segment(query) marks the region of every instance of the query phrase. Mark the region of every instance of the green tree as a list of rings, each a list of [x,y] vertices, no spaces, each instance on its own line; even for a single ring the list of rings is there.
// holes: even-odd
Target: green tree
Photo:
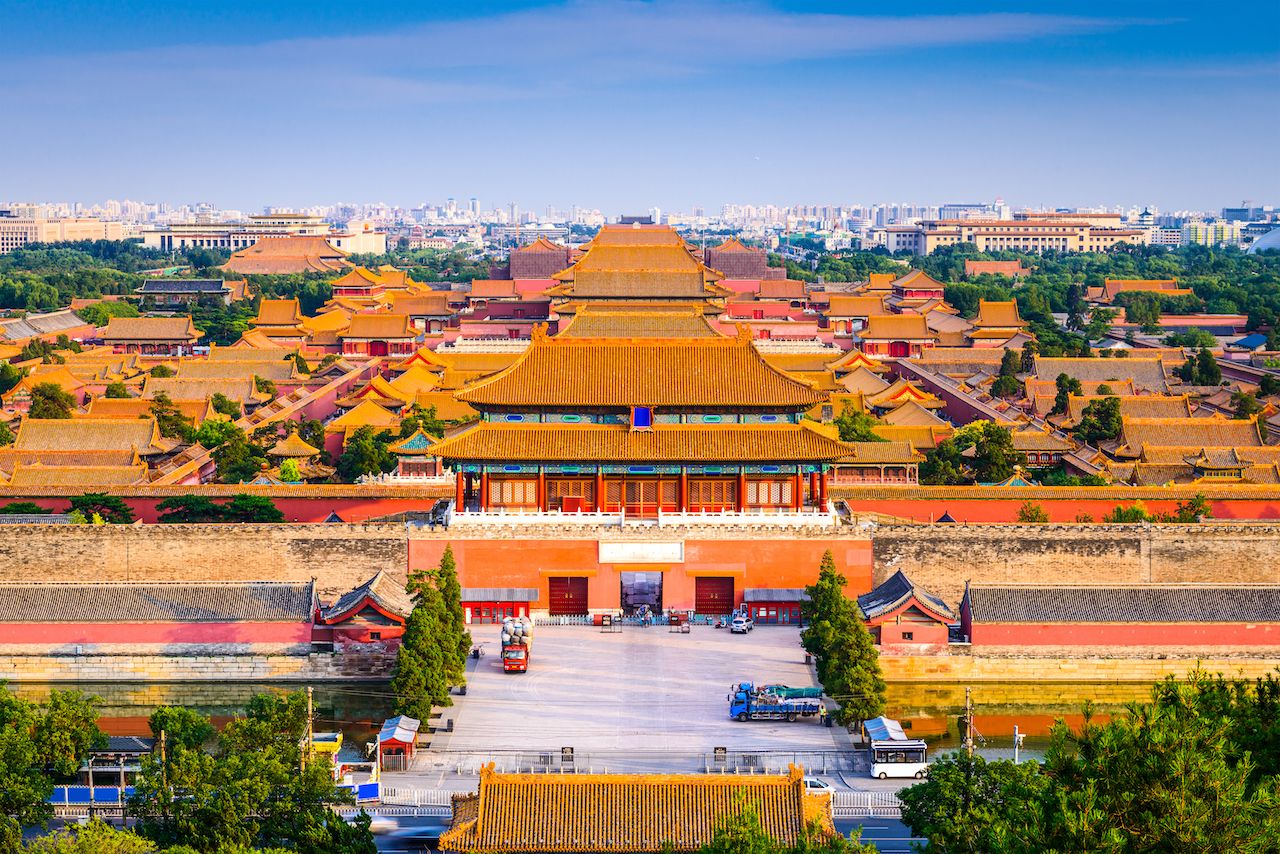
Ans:
[[[1007,760],[988,762],[979,756],[971,757],[963,752],[942,757],[931,764],[926,782],[902,789],[898,795],[902,803],[902,819],[915,835],[929,839],[929,850],[949,854],[981,854],[1009,851],[1008,838],[1015,829],[1026,832],[1034,821],[1048,783],[1034,761],[1017,765]]]
[[[296,459],[289,458],[283,461],[280,467],[280,479],[287,483],[300,483],[302,480],[299,463]]]
[[[150,413],[156,420],[158,428],[162,436],[179,439],[185,441],[190,441],[193,433],[193,424],[192,419],[181,413],[166,392],[156,392],[149,409]]]
[[[1011,431],[1007,428],[988,421],[973,421],[957,430],[952,439],[957,449],[962,452],[972,447],[974,453],[968,460],[968,466],[977,481],[986,483],[1003,481],[1013,475],[1016,468],[1026,464],[1025,455],[1014,449]]]
[[[76,773],[91,749],[103,747],[107,744],[106,736],[97,726],[99,699],[74,690],[53,690],[36,723],[34,735],[41,766],[60,777],[67,777]]]
[[[1021,390],[1021,385],[1015,376],[1009,375],[1001,375],[996,378],[993,383],[991,388],[991,392],[994,396],[1007,399],[1017,397]]]
[[[437,410],[434,405],[425,408],[415,403],[410,408],[403,418],[400,425],[400,438],[406,438],[412,435],[420,428],[428,435],[438,438],[444,437],[446,424],[437,417]]]
[[[284,516],[271,499],[265,496],[252,495],[241,493],[233,496],[227,504],[222,507],[226,520],[234,522],[259,523],[278,523],[284,521]]]
[[[304,375],[309,375],[311,372],[310,368],[306,360],[299,353],[294,353],[292,357],[295,364],[295,367],[298,373]]]
[[[74,312],[85,322],[97,327],[107,326],[112,317],[137,317],[141,315],[136,307],[129,303],[122,301],[112,301],[92,304]]]
[[[391,432],[380,431],[371,426],[363,426],[350,433],[344,452],[337,461],[337,474],[344,482],[355,482],[360,476],[390,472],[397,467],[397,459],[386,449],[393,439]]]
[[[150,371],[150,375],[155,378],[172,378],[176,373],[171,368],[164,364],[157,364]]]
[[[75,398],[56,383],[38,383],[31,391],[31,401],[28,416],[34,419],[70,419],[76,404]]]
[[[253,479],[267,464],[265,453],[262,448],[249,442],[242,430],[236,427],[236,432],[232,434],[215,449],[212,455],[216,465],[219,479],[224,483],[237,484]]]
[[[1221,370],[1212,352],[1206,348],[1201,348],[1195,356],[1189,357],[1183,365],[1175,369],[1175,374],[1185,382],[1198,386],[1215,386],[1220,384],[1222,380]]]
[[[465,614],[462,604],[462,594],[456,566],[456,562],[451,545],[447,544],[433,582],[440,595],[446,630],[442,639],[447,663],[446,673],[452,684],[459,685],[465,684],[465,673],[466,659],[472,644],[472,637],[465,624]]]
[[[39,515],[50,514],[52,511],[33,502],[12,502],[0,507],[0,514],[7,515]]]
[[[441,641],[447,635],[449,622],[440,593],[433,584],[423,580],[410,580],[410,591],[418,596],[406,623],[391,683],[397,713],[423,720],[429,719],[433,707],[452,705],[449,689],[450,652]]]
[[[1155,521],[1155,517],[1147,511],[1145,504],[1141,501],[1137,501],[1132,506],[1126,507],[1118,505],[1109,513],[1102,518],[1103,523],[1122,524],[1130,524]]]
[[[96,818],[90,820],[86,825],[65,827],[50,835],[38,837],[20,849],[27,854],[148,854],[157,850],[154,844],[129,830],[118,830]]]
[[[1026,501],[1020,506],[1017,516],[1017,521],[1024,524],[1033,523],[1045,523],[1049,522],[1049,517],[1045,511],[1041,506],[1030,501]]]
[[[255,389],[258,393],[265,394],[271,399],[275,399],[278,395],[278,391],[274,382],[267,378],[254,376]]]
[[[208,449],[214,449],[234,439],[244,440],[244,431],[232,421],[216,418],[208,418],[203,421],[192,437],[193,441]]]
[[[0,394],[6,393],[18,384],[26,375],[26,371],[11,364],[6,360],[0,363]]]
[[[860,831],[852,840],[837,833],[824,832],[815,821],[804,828],[794,844],[786,844],[769,834],[761,820],[757,804],[746,796],[736,798],[733,808],[720,817],[716,824],[710,841],[699,849],[700,854],[876,854],[875,846],[861,843],[858,838]]]
[[[1212,508],[1204,494],[1197,493],[1194,497],[1185,502],[1179,502],[1174,512],[1167,520],[1163,519],[1160,521],[1168,521],[1178,523],[1196,523],[1203,519],[1212,518],[1213,514]]]
[[[105,392],[105,397],[109,399],[128,399],[130,395],[127,387],[122,381],[115,381],[107,385]]]
[[[1280,378],[1273,374],[1267,373],[1259,381],[1258,395],[1268,397],[1280,394]]]
[[[1254,394],[1241,391],[1237,391],[1232,394],[1231,399],[1233,411],[1233,419],[1242,420],[1251,420],[1264,409],[1259,402]]]
[[[1075,437],[1086,444],[1095,445],[1101,441],[1114,439],[1119,436],[1123,425],[1121,415],[1119,398],[1113,396],[1091,401],[1083,409],[1080,421],[1073,430]]]
[[[1165,345],[1175,347],[1208,348],[1217,347],[1217,339],[1210,332],[1194,327],[1187,329],[1167,335],[1164,340]]]
[[[233,420],[238,420],[241,416],[242,412],[240,403],[227,397],[222,392],[215,392],[211,398],[211,403],[215,412],[224,415]]]
[[[846,442],[881,442],[886,441],[873,431],[878,421],[870,415],[854,407],[850,404],[846,404],[842,413],[833,421],[839,432],[840,440]]]
[[[206,523],[222,521],[225,517],[224,508],[206,496],[193,494],[183,494],[169,497],[158,503],[155,508],[159,512],[158,523]]]
[[[1021,371],[1021,361],[1020,352],[1012,349],[1006,349],[1003,354],[999,372],[999,376],[1004,377],[1015,377]]]
[[[1054,405],[1050,412],[1051,415],[1067,413],[1070,395],[1081,395],[1083,391],[1082,386],[1079,380],[1064,373],[1060,373],[1055,380],[1056,395]]]
[[[972,483],[974,479],[968,475],[960,450],[952,439],[945,439],[936,448],[926,453],[926,457],[919,467],[919,482],[927,485],[956,485]]]
[[[134,513],[127,503],[118,497],[99,493],[87,493],[70,499],[70,510],[79,512],[87,517],[99,516],[106,522],[113,524],[132,524],[135,520]]]
[[[836,570],[832,553],[828,550],[823,556],[817,581],[805,589],[809,602],[802,604],[802,614],[808,624],[801,637],[804,648],[815,657],[818,676],[826,694],[839,704],[833,718],[844,726],[883,713],[886,687],[879,664],[877,649],[856,606],[845,594],[846,578]]]
[[[195,710],[180,706],[160,706],[154,710],[148,719],[149,727],[153,737],[159,740],[163,732],[167,746],[174,749],[178,748],[201,749],[213,739],[216,731],[209,719]]]

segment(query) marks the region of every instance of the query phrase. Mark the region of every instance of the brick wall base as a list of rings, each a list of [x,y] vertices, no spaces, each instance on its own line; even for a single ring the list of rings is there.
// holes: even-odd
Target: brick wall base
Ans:
[[[215,655],[193,656],[163,655],[106,655],[82,656],[0,655],[0,679],[17,682],[289,682],[387,680],[390,676],[395,656],[379,655],[339,655],[324,653],[300,655]]]

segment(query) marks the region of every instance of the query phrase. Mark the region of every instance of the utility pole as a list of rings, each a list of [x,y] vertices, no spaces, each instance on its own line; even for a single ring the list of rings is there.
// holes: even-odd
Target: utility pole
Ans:
[[[301,756],[301,766],[304,771],[313,745],[313,687],[307,686],[307,695],[306,740]]]
[[[973,727],[973,714],[971,696],[971,688],[966,685],[965,696],[965,730],[963,742],[967,755],[972,758],[974,750]]]

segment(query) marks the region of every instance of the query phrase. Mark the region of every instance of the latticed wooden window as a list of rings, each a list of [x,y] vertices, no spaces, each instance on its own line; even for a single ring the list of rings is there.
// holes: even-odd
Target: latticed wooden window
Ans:
[[[582,498],[585,504],[594,506],[595,497],[595,483],[593,478],[558,478],[547,480],[547,490],[548,508],[553,509],[561,509],[563,498]]]
[[[665,509],[675,509],[678,503],[678,482],[670,480],[662,480],[660,484],[661,503]]]
[[[537,481],[530,479],[490,479],[489,484],[489,506],[513,506],[530,507],[537,506]]]
[[[792,484],[790,480],[750,480],[747,485],[747,499],[746,503],[750,506],[789,506],[792,501]]]
[[[736,506],[737,494],[737,485],[734,479],[717,479],[691,479],[689,483],[689,504],[691,509],[719,509]]]
[[[621,505],[622,501],[623,483],[619,480],[611,480],[606,482],[606,501],[608,505],[613,506]]]

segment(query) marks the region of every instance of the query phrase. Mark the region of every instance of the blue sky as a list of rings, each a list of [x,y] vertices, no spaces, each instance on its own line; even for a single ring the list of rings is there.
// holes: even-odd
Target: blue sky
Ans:
[[[719,206],[722,202],[825,203],[1004,199],[1015,205],[1141,204],[1211,209],[1246,199],[1280,204],[1280,168],[1270,154],[1280,133],[1280,2],[980,3],[638,1],[326,3],[321,0],[50,2],[4,0],[0,21],[1,199],[209,201],[228,208],[376,200],[408,205],[476,195],[483,205],[595,205],[608,212]]]

